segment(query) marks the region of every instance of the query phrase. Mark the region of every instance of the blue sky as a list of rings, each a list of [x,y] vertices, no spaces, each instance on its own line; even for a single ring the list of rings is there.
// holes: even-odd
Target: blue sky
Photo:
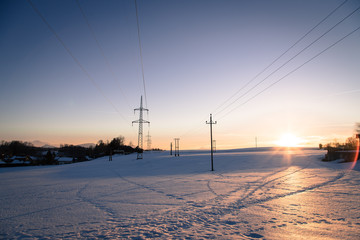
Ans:
[[[218,123],[213,129],[218,148],[252,147],[256,135],[260,146],[270,146],[284,134],[289,132],[303,139],[303,145],[313,146],[337,139],[341,141],[353,134],[355,122],[360,122],[360,114],[357,110],[360,94],[360,30],[354,33],[253,99],[248,100],[355,29],[360,26],[360,10],[355,13],[275,73],[271,73],[354,10],[360,6],[359,1],[350,0],[266,71],[248,85],[229,101],[224,102],[235,93],[344,1],[297,1],[138,1],[139,18],[146,89],[146,101],[149,114],[144,116],[151,122],[150,128],[144,127],[144,136],[150,131],[153,147],[167,148],[174,137],[181,137],[180,146],[184,148],[209,148],[209,126],[205,124],[211,112]],[[105,60],[75,0],[55,1],[31,0],[86,72],[73,59],[26,0],[3,1],[0,10],[0,74],[1,78],[0,101],[0,140],[40,140],[54,145],[63,143],[76,144],[111,139],[119,135],[125,136],[127,142],[137,143],[137,126],[130,123],[138,118],[132,110],[139,107],[140,96],[144,94],[138,40],[134,0],[112,1],[79,1],[109,64]],[[260,84],[242,98],[238,98],[258,83]]]

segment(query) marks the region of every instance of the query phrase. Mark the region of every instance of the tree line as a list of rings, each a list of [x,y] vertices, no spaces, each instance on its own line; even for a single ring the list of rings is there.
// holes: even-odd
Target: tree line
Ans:
[[[356,150],[357,148],[357,141],[358,141],[356,137],[350,137],[346,139],[345,143],[340,143],[336,140],[335,140],[332,142],[325,144],[326,145],[319,144],[319,148],[321,149],[330,150],[337,150],[335,149],[342,150]]]
[[[336,139],[332,142],[328,143],[324,145],[323,144],[319,144],[319,148],[322,149],[328,150],[328,151],[347,150],[357,150],[359,138],[360,136],[360,122],[356,123],[355,124],[355,133],[352,137],[348,137],[345,142],[346,143],[339,143]]]
[[[31,142],[13,141],[8,142],[6,141],[1,141],[0,148],[0,159],[4,161],[9,161],[15,157],[24,161],[30,161],[33,159],[38,159],[36,162],[41,165],[56,164],[56,160],[61,157],[70,157],[77,161],[83,161],[89,158],[96,158],[108,155],[112,155],[117,153],[128,154],[135,152],[144,151],[136,147],[130,146],[125,144],[125,139],[122,135],[114,138],[110,141],[99,140],[96,145],[87,147],[76,145],[62,144],[58,147],[51,148],[45,147],[35,147]]]
[[[93,147],[90,146],[88,149],[88,156],[94,157],[95,158],[108,155],[112,155],[116,153],[120,152],[124,154],[129,154],[135,152],[143,151],[143,150],[136,147],[135,148],[131,146],[125,144],[125,139],[122,135],[118,137],[114,138],[110,141],[108,141],[104,142],[103,140],[99,140],[95,146]]]
[[[319,144],[319,148],[327,150],[327,154],[325,154],[325,159],[324,157],[323,161],[331,161],[339,159],[343,159],[345,163],[346,162],[350,162],[359,160],[360,159],[360,155],[358,153],[359,149],[360,133],[360,123],[356,123],[355,128],[355,135],[346,139],[345,143],[340,143],[336,140],[325,145]]]

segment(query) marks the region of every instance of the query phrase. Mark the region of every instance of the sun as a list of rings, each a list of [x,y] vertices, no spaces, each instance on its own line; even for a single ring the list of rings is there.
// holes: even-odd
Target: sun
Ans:
[[[275,142],[278,146],[285,147],[300,147],[300,144],[304,141],[298,137],[291,133],[286,133],[282,135],[282,136],[279,140]]]

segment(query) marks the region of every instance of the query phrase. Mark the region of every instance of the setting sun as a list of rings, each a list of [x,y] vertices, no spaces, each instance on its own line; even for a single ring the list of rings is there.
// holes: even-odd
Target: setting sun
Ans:
[[[281,138],[278,141],[274,142],[279,146],[284,147],[299,147],[300,145],[303,141],[298,137],[290,133],[285,133],[287,134],[283,134]]]

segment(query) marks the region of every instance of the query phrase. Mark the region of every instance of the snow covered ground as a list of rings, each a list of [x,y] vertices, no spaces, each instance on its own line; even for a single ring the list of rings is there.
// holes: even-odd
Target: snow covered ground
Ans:
[[[72,238],[93,239],[97,238],[144,239],[149,238],[174,239],[360,239],[360,165],[350,170],[351,163],[320,162],[326,152],[320,150],[286,151],[267,150],[258,152],[232,151],[217,152],[214,157],[215,172],[210,171],[210,154],[198,151],[181,152],[181,157],[169,156],[168,152],[144,153],[144,159],[136,161],[136,155],[114,156],[111,163],[106,157],[91,161],[67,165],[8,168],[0,169],[0,239],[47,239]]]

